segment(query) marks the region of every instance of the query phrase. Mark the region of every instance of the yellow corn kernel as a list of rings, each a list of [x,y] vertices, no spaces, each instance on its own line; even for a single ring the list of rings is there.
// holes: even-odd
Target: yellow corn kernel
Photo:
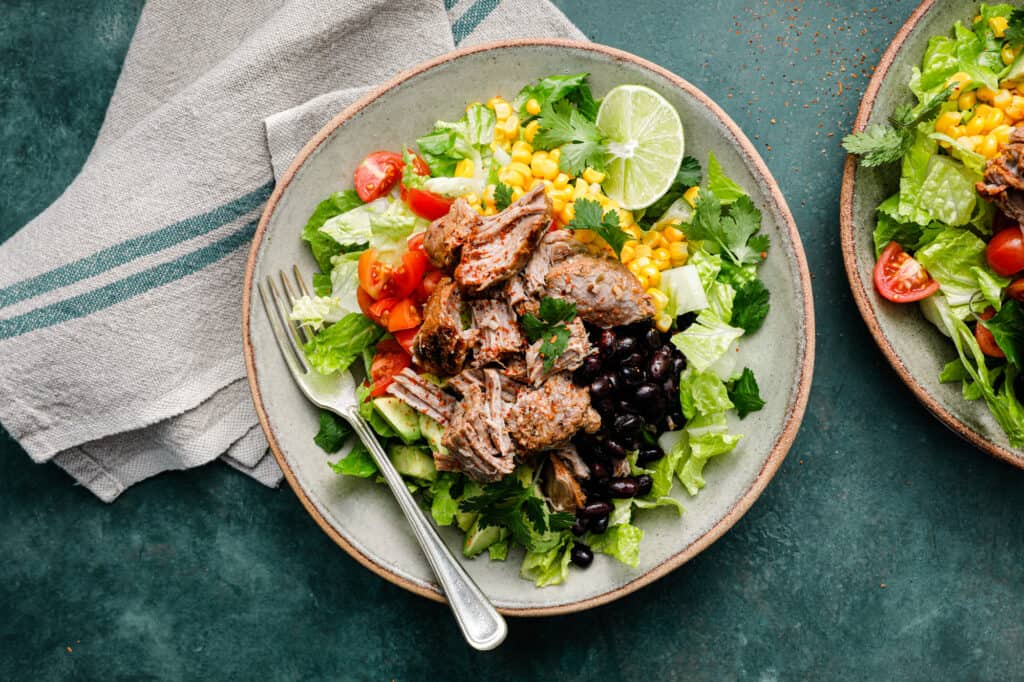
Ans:
[[[552,183],[552,188],[548,192],[549,197],[553,200],[558,199],[562,200],[564,204],[573,200],[573,196],[572,189],[568,187],[564,187],[560,189],[557,188],[557,177],[556,181]]]
[[[653,249],[647,244],[642,243],[636,247],[636,257],[652,258],[653,253]]]
[[[983,140],[975,151],[988,159],[995,157],[998,151],[998,141],[994,135],[990,134],[985,136]]]
[[[666,241],[670,243],[683,241],[685,237],[683,232],[673,225],[670,225],[662,229],[662,233]]]
[[[526,102],[525,108],[527,112],[532,116],[536,116],[540,113],[541,109],[540,103],[536,99],[532,98]]]
[[[699,187],[695,186],[690,188],[685,192],[683,196],[686,201],[691,207],[695,207],[696,202],[699,194]],[[935,128],[938,130],[938,127]]]
[[[995,137],[1000,146],[1008,144],[1011,132],[1012,132],[1012,127],[1004,124],[994,129],[990,134]]]
[[[543,179],[535,177],[531,177],[524,188],[528,191],[535,189],[539,185],[543,185],[545,181]]]
[[[472,205],[477,204],[475,205],[480,205],[481,201],[480,197],[475,193],[470,193],[463,196],[463,199],[468,203]]]
[[[950,99],[956,99],[965,86],[971,83],[972,79],[970,75],[965,72],[961,71],[952,75],[946,82],[946,86],[954,85],[956,86],[950,96]]]
[[[992,105],[1000,109],[1004,109],[1009,106],[1012,100],[1012,94],[1007,89],[999,89],[993,99]]]
[[[649,257],[645,256],[638,256],[632,260],[627,267],[635,274],[640,274],[643,268],[651,265],[651,261]]]
[[[686,245],[684,242],[671,242],[668,247],[671,262],[675,265],[680,265],[685,264],[688,259],[688,253]]]
[[[580,198],[586,195],[589,189],[588,185],[585,181],[581,179],[577,179],[574,187],[573,194],[573,198]]]
[[[623,231],[632,236],[635,240],[639,240],[641,234],[641,230],[634,224],[622,228]],[[639,241],[636,242],[639,244]]]
[[[954,139],[959,139],[967,134],[966,127],[962,125],[956,126],[951,129],[948,134]]]
[[[519,121],[518,116],[511,114],[504,122],[500,123],[504,133],[509,139],[516,137],[519,132]]]
[[[635,248],[627,243],[622,248],[620,254],[620,260],[623,264],[627,264],[635,258],[636,256]]]
[[[455,177],[469,178],[473,177],[474,169],[474,162],[470,159],[462,159],[457,164],[454,173]]]
[[[642,237],[643,243],[649,246],[653,249],[658,248],[664,240],[662,234],[656,230],[651,230],[644,233]]]
[[[537,132],[539,128],[539,121],[535,119],[530,122],[526,126],[523,131],[523,136],[526,141],[532,143]]]
[[[517,140],[512,144],[512,148],[513,152],[525,152],[531,155],[531,158],[534,151],[532,146],[529,142],[522,140]]]
[[[556,148],[548,151],[549,158],[558,163],[560,162],[560,148]]]
[[[659,312],[664,309],[668,302],[668,297],[664,292],[659,289],[653,287],[646,290],[646,292],[651,298],[656,308]]]
[[[664,261],[670,260],[670,253],[667,248],[663,246],[655,249],[652,255],[653,259],[657,261],[659,260]]]
[[[993,108],[985,118],[986,122],[986,129],[989,131],[1004,123],[1005,115],[1003,109]]]
[[[567,224],[573,220],[575,216],[574,203],[567,203],[560,215],[561,222],[564,224]]]
[[[669,315],[663,313],[658,316],[655,322],[655,326],[661,333],[667,333],[671,328],[673,320]]]
[[[589,183],[594,183],[598,184],[602,183],[605,178],[605,174],[589,167],[584,170],[582,177]]]
[[[1008,25],[1008,18],[1001,16],[990,17],[988,21],[989,26],[994,34],[996,38],[1003,38]]]
[[[995,91],[985,86],[976,89],[977,99],[983,102],[991,103],[996,93]]]
[[[975,116],[965,125],[966,135],[970,136],[977,135],[985,131],[985,121],[984,117],[979,116]]]
[[[574,233],[578,241],[585,243],[589,243],[593,242],[596,237],[596,235],[593,231],[589,230],[575,230]]]
[[[651,263],[640,270],[640,277],[646,280],[648,287],[656,287],[660,284],[661,276],[661,271],[655,264]]]
[[[529,178],[533,176],[530,168],[527,164],[519,162],[513,162],[507,165],[506,170],[517,172],[525,178]]]
[[[540,157],[535,153],[530,165],[533,175],[539,177],[550,180],[554,180],[559,173],[558,164],[546,156]]]
[[[504,183],[516,189],[522,189],[526,181],[524,176],[519,172],[510,168],[505,168],[499,175],[499,179]]]
[[[960,95],[958,98],[958,108],[962,111],[970,110],[976,103],[977,99],[975,93],[972,91]]]
[[[938,117],[935,124],[935,129],[937,132],[949,135],[952,128],[960,123],[962,116],[959,112],[945,112]],[[974,118],[984,119],[980,108],[975,114]]]
[[[531,152],[525,152],[521,150],[517,150],[513,147],[511,155],[511,160],[514,162],[518,162],[524,164],[529,164],[532,158]]]
[[[589,188],[590,192],[595,195],[599,195],[603,196],[602,189],[600,185],[596,183],[590,183]]]
[[[1016,58],[1018,52],[1008,43],[1001,49],[1000,54],[1001,59],[1004,65],[1011,65]]]
[[[635,220],[632,212],[621,208],[615,208],[620,220],[620,225],[627,225],[634,224]]]
[[[560,173],[554,178],[553,183],[554,187],[559,189],[566,188],[569,182],[569,177],[564,173]]]
[[[639,282],[641,287],[645,289],[650,286],[647,278],[639,274],[633,273]]]
[[[497,212],[496,206],[490,204],[483,210],[482,215],[487,216],[495,215]]]
[[[499,103],[504,102],[504,99],[500,96],[495,96],[487,101],[486,106],[494,110]]]
[[[562,199],[553,198],[551,199],[552,211],[555,213],[559,213],[566,207],[566,202]]]
[[[510,117],[512,113],[511,105],[504,101],[500,101],[494,104],[494,111],[499,122],[504,121]]]

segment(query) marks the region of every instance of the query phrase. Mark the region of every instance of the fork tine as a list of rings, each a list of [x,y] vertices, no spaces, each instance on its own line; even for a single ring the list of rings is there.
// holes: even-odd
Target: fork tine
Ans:
[[[293,266],[293,273],[299,287],[303,294],[307,296],[311,296],[310,291],[305,282],[304,278],[300,269],[297,264]]]
[[[283,329],[290,330],[291,333],[284,333],[295,355],[305,370],[308,371],[308,365],[305,359],[304,353],[301,347],[301,337],[298,332],[295,323],[289,319],[289,313],[286,307],[282,296],[278,291],[271,276],[267,276],[267,283],[274,306]]]
[[[294,308],[297,298],[285,271],[279,271],[279,276],[287,298],[290,309]],[[300,344],[304,345],[312,339],[312,334],[303,325],[296,325],[293,320],[290,325],[295,333]]]
[[[298,379],[299,375],[309,372],[304,357],[295,353],[294,342],[289,343],[291,339],[281,326],[277,309],[269,300],[264,286],[261,282],[258,286],[258,291],[266,314],[279,349],[294,377]]]

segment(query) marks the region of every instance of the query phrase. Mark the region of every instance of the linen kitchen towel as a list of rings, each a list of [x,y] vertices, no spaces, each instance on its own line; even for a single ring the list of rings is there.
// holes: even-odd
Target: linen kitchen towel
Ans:
[[[154,0],[143,11],[97,141],[78,177],[60,198],[0,247],[0,422],[37,462],[53,461],[100,498],[110,502],[130,485],[162,471],[199,466],[217,458],[269,485],[277,485],[282,475],[269,453],[248,394],[241,349],[240,304],[244,265],[259,214],[279,175],[306,141],[336,113],[368,89],[416,63],[463,46],[496,39],[537,36],[583,38],[577,29],[546,0],[420,0],[398,3],[381,0],[222,0],[184,3]]]

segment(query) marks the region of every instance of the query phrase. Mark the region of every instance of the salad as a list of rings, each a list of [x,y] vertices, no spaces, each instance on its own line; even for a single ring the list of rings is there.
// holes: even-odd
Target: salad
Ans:
[[[926,318],[951,340],[957,355],[941,370],[940,382],[960,382],[964,400],[984,400],[1014,448],[1024,447],[1024,409],[1017,395],[1024,358],[1024,265],[1024,155],[1024,11],[1006,4],[981,5],[970,23],[956,22],[950,35],[932,36],[920,67],[914,67],[908,85],[917,103],[896,108],[888,125],[873,125],[844,139],[844,147],[868,167],[900,163],[899,190],[879,205],[873,237],[877,259],[873,285],[881,296],[898,304],[918,302]]]
[[[463,553],[502,561],[522,549],[521,575],[541,586],[562,583],[573,565],[586,569],[600,552],[637,567],[646,510],[664,506],[682,515],[684,507],[671,493],[677,480],[691,497],[705,487],[704,468],[710,460],[733,451],[743,437],[729,428],[728,413],[743,418],[764,406],[753,371],[737,364],[737,344],[760,328],[769,310],[769,293],[756,272],[769,248],[757,207],[709,154],[706,168],[684,153],[683,125],[674,106],[648,87],[621,84],[596,100],[583,73],[545,77],[524,87],[510,102],[500,96],[469,104],[456,120],[440,120],[413,143],[371,153],[355,169],[352,189],[339,190],[319,203],[301,233],[322,270],[313,277],[314,295],[296,299],[290,318],[316,333],[304,349],[312,368],[328,376],[362,362],[368,377],[358,389],[361,414],[375,430],[400,473],[440,526],[456,526],[465,534]],[[340,475],[375,479],[379,473],[369,454],[357,440],[346,455],[329,464]],[[329,454],[340,452],[352,434],[346,422],[325,410],[314,442]]]

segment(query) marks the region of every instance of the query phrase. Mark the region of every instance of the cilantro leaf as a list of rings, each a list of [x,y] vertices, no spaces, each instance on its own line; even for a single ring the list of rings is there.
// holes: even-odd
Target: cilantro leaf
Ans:
[[[1012,11],[1008,18],[1008,25],[1006,30],[1004,36],[1008,43],[1015,44],[1024,44],[1024,9],[1018,8]]]
[[[758,247],[766,242],[767,237],[763,236],[758,240],[754,235],[760,230],[761,222],[761,213],[747,195],[738,197],[730,207],[728,216],[722,219],[724,228],[735,237],[736,245],[733,250],[740,262],[746,264],[760,263],[762,259],[760,254],[764,249]]]
[[[878,124],[874,124],[863,131],[850,134],[843,139],[842,145],[848,153],[860,156],[862,164],[867,167],[881,166],[901,159],[912,143],[913,137],[908,131]]]
[[[374,475],[378,472],[377,466],[369,452],[361,442],[356,442],[351,451],[343,458],[337,462],[330,465],[334,472],[340,475],[347,475],[362,478],[368,478]]]
[[[761,213],[746,195],[739,196],[724,215],[720,202],[714,192],[709,189],[699,193],[693,218],[690,224],[681,226],[688,239],[702,241],[712,244],[710,251],[720,253],[729,261],[737,265],[756,264],[762,260],[760,255],[767,245],[767,241],[763,237],[748,243],[760,229]]]
[[[752,370],[745,368],[739,378],[728,387],[728,397],[735,406],[741,419],[751,413],[762,409],[765,404],[759,393],[759,388]]]
[[[912,128],[921,123],[929,120],[938,114],[942,106],[952,94],[957,87],[957,83],[952,83],[918,107],[913,107],[906,105],[897,108],[889,119],[893,125],[899,128]]]
[[[561,147],[560,169],[571,175],[579,175],[586,167],[603,168],[603,158],[605,147],[605,139],[594,123],[586,118],[579,110],[565,99],[554,104],[544,103],[539,118],[539,129],[534,139],[533,146],[538,149],[548,150],[557,147]]]
[[[755,332],[761,327],[769,311],[769,305],[770,293],[759,279],[753,279],[743,284],[737,291],[733,303],[733,312],[731,322],[733,326],[743,328],[747,334]]]
[[[571,333],[565,323],[570,322],[576,315],[576,307],[574,303],[546,296],[541,302],[538,312],[539,317],[528,312],[522,319],[522,325],[528,340],[532,343],[542,340],[539,352],[540,357],[544,359],[544,369],[550,371],[555,360],[566,350]]]
[[[1008,299],[995,316],[988,320],[978,321],[991,332],[997,345],[1004,353],[1009,362],[1020,368],[1024,362],[1024,307],[1013,299]]]
[[[351,426],[342,418],[327,410],[321,410],[319,416],[319,429],[313,441],[327,453],[334,453],[338,451],[352,432]]]
[[[700,162],[692,156],[685,156],[682,160],[674,182],[686,188],[699,185],[702,180],[702,170]]]
[[[532,548],[536,535],[546,533],[549,528],[548,514],[544,501],[533,494],[533,488],[522,484],[516,476],[508,476],[483,488],[482,492],[461,502],[460,509],[464,512],[477,512],[479,527],[498,526],[507,528],[514,540],[528,549]],[[559,517],[559,524],[565,521]]]
[[[495,186],[494,197],[496,208],[499,211],[503,210],[511,204],[513,199],[513,193],[512,188],[504,183],[499,181]]]
[[[573,202],[574,210],[574,218],[565,226],[571,230],[592,230],[606,242],[615,252],[618,257],[626,242],[634,238],[620,228],[618,213],[613,210],[603,213],[600,205],[597,201],[581,198]]]

